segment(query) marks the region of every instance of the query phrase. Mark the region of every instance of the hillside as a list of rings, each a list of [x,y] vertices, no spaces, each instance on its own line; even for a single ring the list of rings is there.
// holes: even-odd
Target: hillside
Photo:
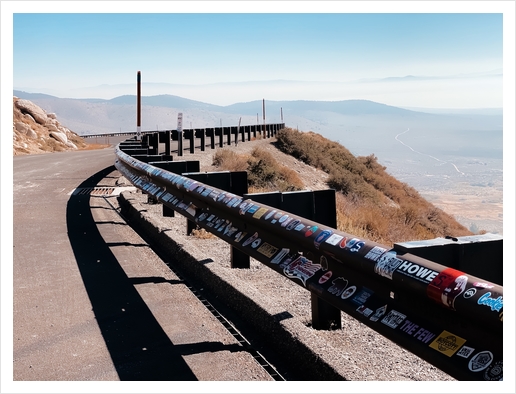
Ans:
[[[13,155],[34,154],[72,150],[85,149],[89,147],[80,136],[61,124],[57,119],[55,113],[47,113],[41,108],[30,101],[13,96]]]
[[[345,232],[387,245],[406,241],[430,239],[438,237],[471,235],[472,233],[449,215],[426,200],[413,188],[388,174],[385,167],[378,164],[376,158],[372,155],[365,157],[355,157],[343,146],[312,132],[300,132],[287,128],[278,132],[278,138],[271,140],[258,140],[219,150],[214,154],[211,167],[201,167],[204,171],[223,170],[247,170],[250,186],[250,192],[287,191],[307,189],[316,190],[331,188],[336,190],[338,229]]]

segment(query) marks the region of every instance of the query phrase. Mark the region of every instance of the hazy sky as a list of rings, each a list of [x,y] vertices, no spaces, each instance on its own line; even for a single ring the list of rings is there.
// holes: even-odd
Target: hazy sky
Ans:
[[[32,92],[40,92],[74,98],[87,97],[110,98],[123,94],[135,94],[136,71],[142,71],[143,95],[166,93],[222,105],[259,99],[264,95],[271,100],[316,100],[369,99],[393,105],[460,108],[503,107],[502,77],[504,45],[503,36],[503,7],[486,6],[493,3],[461,3],[455,8],[447,2],[432,2],[432,7],[413,6],[420,2],[402,2],[402,8],[391,2],[356,4],[351,2],[265,2],[251,5],[247,2],[216,2],[179,4],[175,2],[130,2],[112,9],[100,2],[92,2],[86,7],[69,8],[58,3],[59,9],[35,5],[30,10],[13,2],[12,32],[13,52],[13,88]],[[287,80],[318,83],[273,89],[266,81]],[[260,81],[263,88],[233,85],[226,88],[203,86],[207,84],[243,82]],[[407,76],[426,77],[422,80],[367,82],[362,79],[378,79]],[[151,82],[183,85],[153,91],[145,86]],[[152,13],[100,13],[105,11],[156,12]],[[39,13],[44,10],[64,13]],[[381,13],[394,11],[411,13]],[[464,14],[476,10],[481,13]],[[373,9],[377,14],[366,14]]]

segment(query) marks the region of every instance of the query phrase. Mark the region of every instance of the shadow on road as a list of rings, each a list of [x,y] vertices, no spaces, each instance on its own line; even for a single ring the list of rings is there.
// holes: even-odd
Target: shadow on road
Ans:
[[[144,381],[153,380],[177,380],[188,381],[197,379],[182,357],[184,347],[174,346],[134,287],[134,281],[129,279],[99,232],[91,212],[89,195],[72,195],[67,204],[66,220],[69,239],[98,324],[119,377],[121,381],[134,380]],[[113,165],[86,179],[79,187],[94,187],[107,175],[116,170]],[[205,344],[210,348],[213,344]]]

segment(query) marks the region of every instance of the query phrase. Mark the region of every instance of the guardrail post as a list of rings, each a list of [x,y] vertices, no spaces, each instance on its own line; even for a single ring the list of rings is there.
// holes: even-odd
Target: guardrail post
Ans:
[[[171,208],[163,204],[162,206],[163,208],[162,213],[163,217],[175,217],[175,211]]]
[[[217,128],[214,130],[220,130],[219,136],[219,147],[222,148],[223,146],[223,129],[222,127],[220,128],[221,129]]]
[[[178,144],[178,156],[183,156],[183,134],[182,132],[178,132],[178,140],[177,138]]]
[[[342,329],[341,318],[341,311],[337,308],[325,301],[318,297],[315,293],[311,292],[311,300],[312,322],[312,328],[319,330]]]
[[[186,235],[190,236],[195,228],[196,230],[197,225],[193,222],[191,220],[187,220],[187,221]]]
[[[206,131],[206,135],[210,137],[210,147],[211,149],[215,149],[215,130],[212,128],[208,128]]]
[[[190,135],[190,154],[194,154],[195,152],[195,129],[192,129]]]
[[[237,171],[233,172],[225,171],[220,172],[196,173],[184,173],[183,175],[192,179],[194,179],[207,185],[241,196],[246,195],[248,188],[246,171]],[[231,268],[239,268],[246,269],[250,268],[250,256],[231,245],[231,253],[230,260]],[[187,235],[190,235],[193,229],[195,229],[197,225],[188,219],[187,224]]]
[[[149,164],[162,169],[172,172],[181,174],[190,171],[199,171],[200,167],[199,161],[159,161],[149,163]],[[175,217],[175,211],[164,204],[162,214],[164,217]]]
[[[230,146],[231,144],[231,128],[229,127],[223,127],[223,130],[227,129],[227,133],[226,136],[227,134],[226,140],[227,138],[227,145]]]
[[[153,155],[157,155],[158,153],[158,133],[153,133],[149,135],[149,154]]]
[[[171,155],[171,132],[170,130],[166,130],[165,133],[165,153],[167,156]]]
[[[201,151],[204,152],[205,150],[205,145],[206,129],[202,129],[201,131],[200,129],[200,134],[199,134],[201,142]]]
[[[234,135],[234,141],[235,145],[238,145],[239,137],[239,128],[237,127],[232,126],[231,128],[230,126],[230,130]]]
[[[245,194],[243,198],[250,198],[257,202],[295,214],[325,225],[332,228],[336,228],[336,213],[335,190],[329,188],[328,190],[287,192],[283,193],[277,192],[249,194]],[[313,292],[311,293],[312,315],[312,325],[314,329],[334,329],[341,328],[341,317],[340,310],[324,300],[320,298]]]

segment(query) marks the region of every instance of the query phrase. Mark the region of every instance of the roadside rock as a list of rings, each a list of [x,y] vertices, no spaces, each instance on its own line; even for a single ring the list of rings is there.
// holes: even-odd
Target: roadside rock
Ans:
[[[30,101],[13,97],[13,155],[41,153],[81,149],[87,146],[84,140],[75,133],[70,130],[59,123],[54,113],[48,114],[41,108]]]
[[[51,131],[49,134],[57,140],[63,143],[63,144],[67,144],[68,140],[66,134],[56,131]]]
[[[15,106],[23,113],[27,113],[31,115],[35,120],[38,124],[44,125],[47,121],[47,115],[44,110],[30,101],[24,99],[20,99],[15,102]]]

